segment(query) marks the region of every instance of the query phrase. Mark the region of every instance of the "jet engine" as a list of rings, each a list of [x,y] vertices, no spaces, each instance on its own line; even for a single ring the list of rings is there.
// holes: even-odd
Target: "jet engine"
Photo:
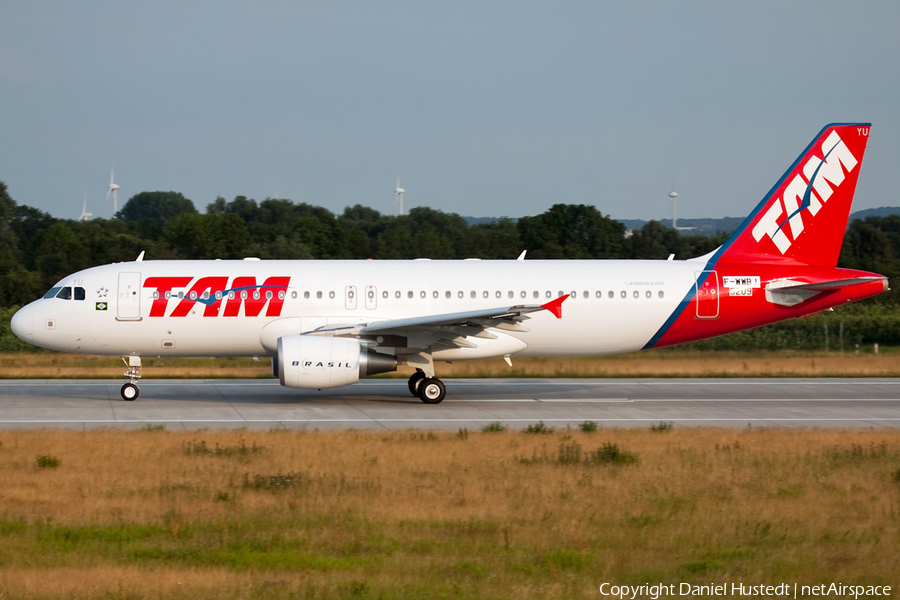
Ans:
[[[389,355],[373,352],[363,347],[357,340],[341,338],[303,335],[282,336],[277,342],[277,370],[281,385],[290,388],[318,389],[336,387],[355,383],[362,377],[388,372],[395,371],[398,365],[396,358]]]

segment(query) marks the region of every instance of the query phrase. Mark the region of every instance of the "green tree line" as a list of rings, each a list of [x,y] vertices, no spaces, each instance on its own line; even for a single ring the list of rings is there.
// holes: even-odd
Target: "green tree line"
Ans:
[[[724,233],[714,237],[687,235],[654,221],[626,235],[625,226],[590,205],[558,204],[539,215],[472,225],[459,215],[418,206],[403,216],[386,215],[357,203],[337,215],[324,208],[283,199],[254,200],[241,195],[229,201],[219,196],[200,213],[191,201],[178,192],[142,192],[129,199],[115,218],[79,221],[55,218],[37,209],[15,203],[0,180],[0,308],[18,307],[39,297],[58,280],[81,269],[107,263],[132,260],[143,250],[148,259],[276,258],[285,259],[459,259],[464,258],[513,259],[525,248],[529,258],[560,259],[623,258],[640,259],[689,258],[709,253],[727,239]],[[870,270],[895,279],[900,273],[900,215],[852,221],[840,254],[840,266]],[[846,329],[855,342],[900,345],[900,332],[893,315],[900,315],[900,292],[894,290],[853,309],[856,321]],[[775,342],[754,331],[743,335],[744,343],[785,347],[808,343],[823,326],[788,324],[775,325],[765,331],[785,331]],[[733,343],[722,340],[708,343],[720,347]]]

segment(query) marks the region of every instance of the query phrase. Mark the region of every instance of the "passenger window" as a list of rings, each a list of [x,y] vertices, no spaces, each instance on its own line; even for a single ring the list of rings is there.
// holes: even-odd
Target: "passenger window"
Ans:
[[[439,292],[435,290],[433,293],[433,297],[434,299],[438,299],[439,297]]]
[[[601,291],[597,291],[596,294],[597,299],[602,299],[602,293]]]
[[[490,298],[489,297],[489,293],[488,291],[484,291],[483,293],[483,297],[486,299]]]
[[[589,297],[589,293],[588,291],[584,291],[583,294],[583,298],[588,299]]]
[[[330,299],[334,299],[335,297],[335,293],[334,291],[330,291],[329,293],[329,297]],[[257,297],[258,299],[258,296]]]
[[[501,297],[502,299],[502,292],[498,291],[496,293],[496,298],[500,299]]]
[[[425,291],[421,291],[420,294],[420,298],[425,299],[426,297],[426,293]]]
[[[573,299],[577,299],[578,296],[577,291],[572,291],[570,295],[571,298]]]
[[[514,297],[514,293],[513,291],[509,291],[508,294],[508,298],[513,299]]]
[[[305,291],[304,294],[304,299],[309,299],[310,297],[310,293],[309,291]]]
[[[633,293],[633,298],[638,299],[640,295],[639,291],[635,290]]]
[[[384,290],[382,295],[383,299],[388,299],[389,295],[389,292],[385,291]]]
[[[74,299],[77,300],[85,300],[86,295],[83,287],[75,287],[74,290]]]
[[[316,294],[316,298],[318,299],[322,299],[323,297],[323,292],[319,291],[317,291]],[[242,297],[245,297],[245,292],[242,292]]]
[[[72,288],[68,287],[61,288],[56,297],[66,300],[72,300]]]
[[[539,293],[538,291],[534,291],[533,293],[533,297],[536,299],[539,298]]]
[[[395,297],[396,299],[400,299],[401,297],[401,293],[400,291],[396,291],[395,293]]]
[[[562,291],[559,291],[557,297],[561,297],[566,294]]]
[[[658,293],[658,295],[660,299],[664,298],[664,293],[661,289]]]
[[[611,289],[608,293],[608,298],[612,299],[613,297],[614,299],[614,293]]]
[[[414,292],[409,290],[407,295],[409,299],[412,299],[414,296]]]
[[[527,292],[525,291],[521,291],[521,298],[525,299],[527,296]]]
[[[458,297],[459,299],[463,299],[464,297],[464,293],[463,291],[459,291],[458,293]]]
[[[548,290],[546,293],[546,298],[552,298],[552,292]]]
[[[627,292],[623,290],[620,294],[622,299],[628,298],[627,297]]]
[[[647,290],[645,296],[646,294],[646,298],[649,299],[652,297],[652,292],[649,290]]]
[[[59,292],[61,288],[59,287],[53,287],[42,297],[45,298],[54,298]]]
[[[471,291],[470,293],[470,297],[473,299],[475,299],[477,297],[477,293],[475,291]]]
[[[452,295],[450,291],[446,291],[445,293],[445,297],[446,299],[450,299]]]

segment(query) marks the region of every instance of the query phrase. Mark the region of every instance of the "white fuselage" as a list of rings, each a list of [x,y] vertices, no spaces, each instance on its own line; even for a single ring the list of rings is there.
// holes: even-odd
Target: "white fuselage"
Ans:
[[[27,306],[17,316],[17,330],[31,329],[31,343],[56,350],[90,354],[164,356],[249,356],[274,354],[273,340],[282,335],[307,332],[326,325],[368,323],[374,321],[545,303],[567,293],[572,296],[564,302],[562,320],[545,311],[533,313],[523,324],[528,331],[499,331],[499,340],[474,340],[484,349],[458,349],[434,358],[453,360],[510,354],[531,355],[590,355],[628,352],[642,349],[691,290],[705,262],[632,260],[526,261],[462,260],[369,261],[219,260],[213,261],[145,261],[112,264],[88,269],[64,278],[56,287],[83,288],[84,299],[43,298]],[[255,316],[248,316],[235,280],[245,283],[250,276],[260,285],[271,278],[289,278],[279,311],[268,310],[282,298],[260,296]],[[221,301],[216,303],[215,287],[208,288],[206,299],[197,283],[202,279],[227,282]],[[183,284],[164,293],[146,283],[154,278],[179,278]],[[201,301],[189,298],[192,287]]]

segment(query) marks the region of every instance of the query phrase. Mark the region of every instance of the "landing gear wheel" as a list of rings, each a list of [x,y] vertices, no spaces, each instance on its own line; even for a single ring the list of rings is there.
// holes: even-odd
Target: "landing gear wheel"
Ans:
[[[134,401],[138,397],[139,393],[139,388],[135,384],[131,383],[127,383],[122,386],[121,391],[121,395],[124,400],[129,401]]]
[[[417,370],[409,379],[408,384],[409,390],[411,394],[415,397],[419,397],[419,388],[422,381],[427,378],[425,374],[422,370]]]
[[[418,395],[423,402],[427,404],[438,404],[443,400],[446,394],[446,389],[444,384],[437,378],[426,378],[419,384],[418,391]]]

